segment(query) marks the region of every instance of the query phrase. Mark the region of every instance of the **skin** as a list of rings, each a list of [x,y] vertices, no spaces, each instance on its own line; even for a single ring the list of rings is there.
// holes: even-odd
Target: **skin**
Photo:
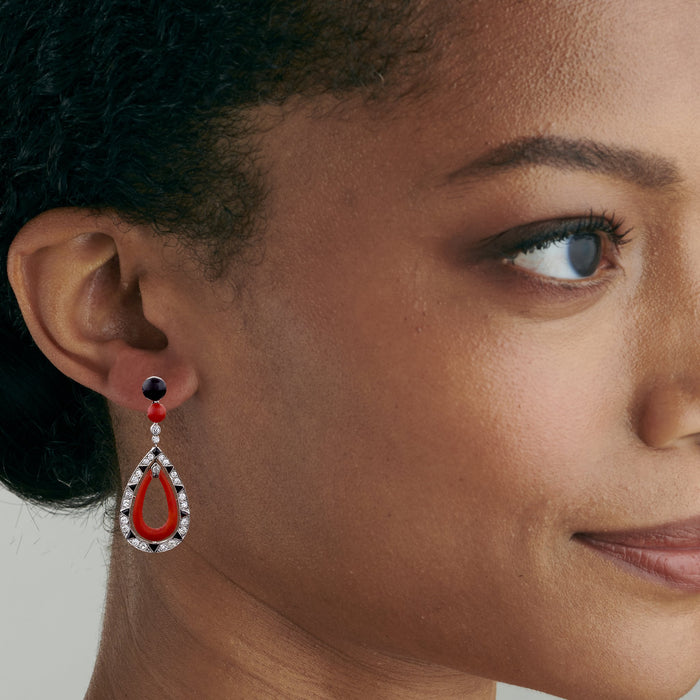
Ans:
[[[700,125],[700,11],[693,1],[622,0],[618,2],[457,3],[430,70],[430,92],[386,108],[320,98],[286,105],[260,139],[271,191],[264,249],[255,264],[237,267],[215,285],[204,281],[186,252],[112,218],[69,209],[46,212],[19,232],[8,261],[11,280],[33,336],[57,368],[110,399],[124,482],[150,445],[141,381],[155,373],[169,382],[161,445],[184,479],[194,515],[186,541],[172,553],[148,557],[130,549],[116,533],[102,646],[88,697],[494,698],[493,678],[570,698],[677,699],[700,677],[700,594],[674,589],[617,565],[573,539],[574,533],[647,528],[699,515],[700,356],[693,327],[700,313]],[[482,242],[516,226],[591,214],[622,219],[630,241],[618,252],[608,244],[593,279],[562,284],[505,262],[505,251],[483,254]],[[534,136],[582,137],[671,160],[680,178],[670,186],[630,182],[616,174],[531,163],[450,180],[450,175],[505,141]]]

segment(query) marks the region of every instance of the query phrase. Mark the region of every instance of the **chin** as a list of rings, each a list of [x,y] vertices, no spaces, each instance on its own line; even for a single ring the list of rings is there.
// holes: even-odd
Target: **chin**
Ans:
[[[583,653],[581,659],[572,659],[568,665],[562,665],[560,677],[526,679],[521,678],[501,679],[505,682],[530,688],[569,700],[678,700],[691,690],[700,679],[700,657],[688,658],[688,654],[679,654],[675,662],[671,660],[664,664],[652,655],[640,653],[639,657],[627,659],[627,663],[620,663],[620,658],[611,654],[607,663],[600,667],[587,665]]]
[[[562,685],[556,684],[552,686],[532,688],[568,700],[678,700],[691,690],[697,681],[698,677],[681,682],[677,678],[673,677],[667,680],[663,675],[654,679],[636,678],[626,678],[608,682],[604,679],[596,679],[591,683],[572,685],[568,683]]]

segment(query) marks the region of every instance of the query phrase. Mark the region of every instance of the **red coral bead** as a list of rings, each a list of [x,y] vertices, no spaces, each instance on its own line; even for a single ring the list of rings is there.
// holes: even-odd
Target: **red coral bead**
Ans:
[[[166,414],[166,410],[164,406],[158,402],[154,402],[149,408],[147,413],[149,420],[155,423],[161,422],[165,418]]]

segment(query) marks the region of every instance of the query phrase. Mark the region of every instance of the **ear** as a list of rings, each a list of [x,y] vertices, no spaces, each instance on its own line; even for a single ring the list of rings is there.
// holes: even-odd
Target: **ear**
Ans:
[[[146,227],[128,226],[115,216],[96,214],[84,209],[67,208],[47,211],[30,221],[19,231],[9,249],[8,276],[28,328],[38,347],[61,372],[119,405],[142,411],[146,400],[141,393],[141,383],[151,375],[162,376],[168,385],[167,406],[174,409],[196,392],[197,376],[184,341],[189,331],[183,327],[188,314],[178,315],[177,302],[183,297],[175,291],[179,281],[165,263],[163,242]]]

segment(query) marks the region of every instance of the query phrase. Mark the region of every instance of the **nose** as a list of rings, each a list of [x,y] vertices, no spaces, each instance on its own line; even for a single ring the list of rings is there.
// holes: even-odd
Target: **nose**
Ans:
[[[700,235],[700,189],[697,182],[673,203],[679,207],[669,209],[666,224],[658,229],[658,236],[648,239],[648,246],[644,248],[645,261],[630,319],[634,328],[634,338],[628,345],[635,386],[634,406],[630,415],[634,417],[639,438],[650,447],[661,449],[689,446],[696,451],[700,445]],[[698,172],[695,165],[688,172]]]
[[[639,436],[648,446],[659,449],[664,449],[679,446],[685,442],[700,442],[700,367],[697,378],[659,380],[651,389],[646,391],[639,417],[638,432]]]
[[[665,449],[687,443],[700,443],[700,274],[694,273],[688,264],[683,272],[667,269],[662,281],[659,277],[640,301],[636,316],[639,339],[633,352],[636,356],[634,363],[637,375],[636,414],[638,435],[650,448]]]

